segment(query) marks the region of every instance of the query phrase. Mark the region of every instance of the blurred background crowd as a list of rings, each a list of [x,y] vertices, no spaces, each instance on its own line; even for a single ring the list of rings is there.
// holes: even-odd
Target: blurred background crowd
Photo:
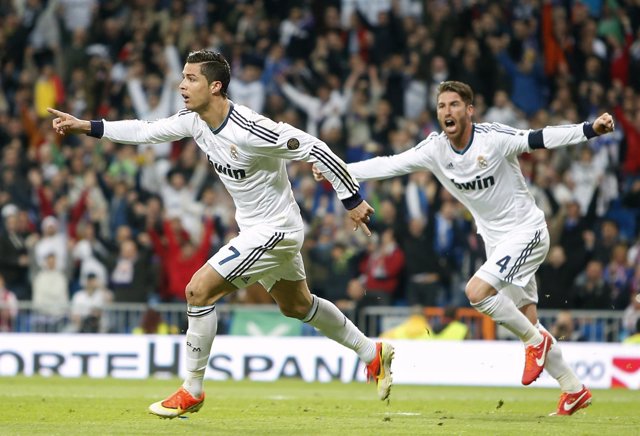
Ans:
[[[70,312],[76,330],[88,322],[101,322],[90,315],[109,302],[180,302],[190,275],[236,232],[233,204],[192,139],[167,144],[132,146],[81,136],[59,137],[53,132],[47,107],[55,107],[86,119],[156,119],[169,116],[183,107],[177,87],[185,57],[191,50],[210,49],[224,53],[232,67],[230,98],[278,121],[287,122],[321,138],[347,162],[402,152],[440,128],[435,117],[435,91],[442,80],[461,80],[475,89],[476,122],[498,122],[525,129],[591,120],[606,110],[615,115],[617,131],[579,146],[522,155],[520,165],[536,201],[546,214],[552,239],[551,253],[538,275],[541,308],[625,311],[626,334],[633,334],[640,311],[640,5],[637,0],[525,0],[521,1],[363,0],[217,0],[17,0],[0,2],[0,303],[0,330],[10,330],[17,300],[29,301],[47,324]],[[378,305],[465,306],[464,284],[484,260],[484,250],[468,212],[427,173],[362,185],[364,196],[376,210],[371,239],[352,230],[330,185],[314,183],[308,163],[290,163],[290,178],[308,230],[304,250],[308,277],[313,291],[347,309]],[[230,296],[229,302],[269,302],[263,290],[249,288]]]

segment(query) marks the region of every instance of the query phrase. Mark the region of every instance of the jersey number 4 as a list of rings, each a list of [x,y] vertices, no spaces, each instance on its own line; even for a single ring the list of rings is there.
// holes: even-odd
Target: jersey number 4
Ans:
[[[495,263],[499,266],[500,266],[500,273],[504,272],[504,271],[508,266],[509,261],[511,260],[511,256],[506,256]]]

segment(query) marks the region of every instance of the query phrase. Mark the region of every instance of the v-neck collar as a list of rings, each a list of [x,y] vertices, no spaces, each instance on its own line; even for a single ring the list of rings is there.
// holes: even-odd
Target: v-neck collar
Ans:
[[[226,125],[234,109],[234,104],[229,99],[229,110],[227,115],[224,120],[221,124],[217,129],[212,128],[210,125],[208,125],[210,130],[213,134],[218,134]]]
[[[473,141],[475,132],[475,123],[473,123],[472,126],[472,133],[470,137],[469,141],[465,147],[462,150],[458,150],[454,147],[453,146],[449,140],[449,143],[451,148],[453,152],[454,152],[461,155],[465,153],[470,147]]]

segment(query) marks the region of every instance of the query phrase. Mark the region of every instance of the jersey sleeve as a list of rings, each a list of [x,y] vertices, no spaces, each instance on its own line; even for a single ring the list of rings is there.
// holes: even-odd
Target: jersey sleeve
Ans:
[[[431,142],[436,138],[437,134],[432,134],[414,147],[400,154],[389,156],[383,156],[349,164],[348,168],[351,174],[359,181],[363,181],[384,179],[408,174],[417,171],[432,170],[431,159],[429,155]]]
[[[589,123],[548,126],[542,129],[532,130],[522,130],[518,129],[498,123],[490,123],[488,127],[493,135],[492,139],[496,140],[498,144],[502,147],[506,155],[519,154],[541,148],[553,149],[559,147],[577,144],[585,141],[596,135],[591,124]],[[485,130],[487,125],[483,125]]]
[[[571,145],[575,145],[597,136],[591,123],[586,122],[579,124],[572,124],[553,126],[548,126],[542,129],[531,131],[529,137],[529,146],[533,149],[544,148],[551,149]]]
[[[173,141],[188,137],[193,136],[195,118],[193,113],[188,111],[182,111],[170,117],[153,121],[130,120],[120,121],[108,121],[102,120],[104,130],[102,136],[112,141],[121,143],[130,144],[160,143]]]
[[[355,207],[361,200],[359,193],[359,185],[355,178],[348,172],[346,163],[341,159],[321,140],[286,123],[277,123],[265,117],[259,116],[255,120],[247,138],[247,145],[255,154],[279,158],[287,160],[304,161],[315,165],[332,185],[338,196],[349,210]]]
[[[506,156],[517,155],[531,151],[529,144],[529,139],[530,131],[518,129],[499,123],[491,123],[489,124],[482,124],[480,128],[489,130],[492,135],[491,139],[497,143]]]

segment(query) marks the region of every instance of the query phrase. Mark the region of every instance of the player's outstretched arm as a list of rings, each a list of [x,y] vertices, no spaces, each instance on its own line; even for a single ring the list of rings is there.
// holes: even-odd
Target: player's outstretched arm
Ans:
[[[542,129],[529,131],[529,133],[526,137],[528,147],[533,150],[543,148],[552,149],[581,143],[592,138],[612,132],[615,128],[613,117],[608,113],[605,112],[596,119],[592,123],[586,122],[579,124],[573,124],[554,126],[548,126]],[[517,145],[522,136],[518,135],[514,135],[509,138],[511,143]],[[518,150],[521,152],[525,150]]]
[[[91,123],[87,120],[81,120],[67,113],[51,108],[47,108],[47,111],[55,116],[52,122],[52,125],[55,131],[60,135],[89,133],[91,130]]]

